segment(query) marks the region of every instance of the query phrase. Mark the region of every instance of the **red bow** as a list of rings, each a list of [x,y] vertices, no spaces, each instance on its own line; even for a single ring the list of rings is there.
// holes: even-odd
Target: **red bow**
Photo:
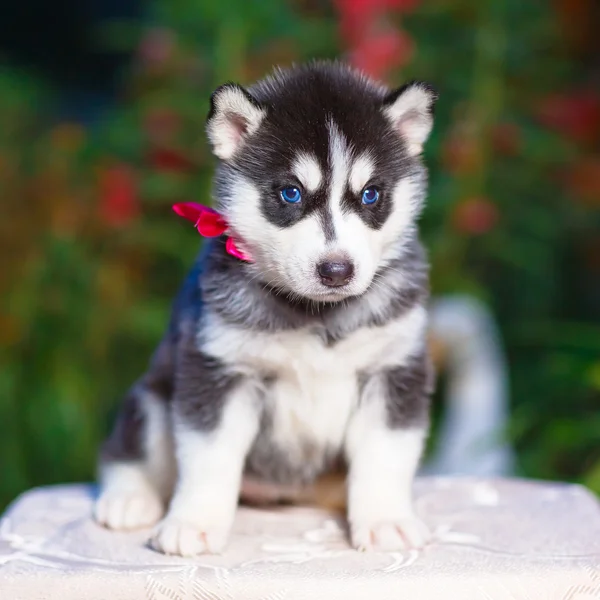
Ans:
[[[188,202],[189,203],[178,203],[172,206],[175,213],[184,218],[194,223],[197,230],[200,235],[207,238],[216,237],[224,234],[228,231],[229,227],[222,215],[213,209],[200,204]],[[233,237],[228,237],[226,241],[226,251],[231,255],[243,261],[253,262],[250,256],[238,248]]]

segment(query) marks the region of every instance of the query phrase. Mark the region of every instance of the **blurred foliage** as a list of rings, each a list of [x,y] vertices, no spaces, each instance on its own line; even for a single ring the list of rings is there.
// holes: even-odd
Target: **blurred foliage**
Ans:
[[[250,83],[278,64],[343,55],[372,74],[396,85],[411,77],[432,81],[441,92],[436,127],[425,156],[431,169],[431,194],[422,229],[432,259],[434,293],[467,292],[487,302],[500,322],[511,367],[512,436],[519,453],[519,468],[525,476],[581,481],[600,493],[600,96],[590,83],[600,57],[594,53],[593,0],[554,3],[482,0],[312,0],[209,3],[198,0],[156,0],[146,23],[115,22],[98,37],[110,48],[135,48],[134,60],[121,79],[119,104],[94,127],[52,120],[56,91],[28,74],[4,66],[0,71],[0,195],[2,199],[0,295],[0,506],[31,485],[93,478],[96,451],[120,396],[142,371],[165,326],[172,298],[199,245],[199,238],[172,215],[169,205],[180,200],[208,200],[213,162],[204,138],[204,122],[211,90],[226,80]]]

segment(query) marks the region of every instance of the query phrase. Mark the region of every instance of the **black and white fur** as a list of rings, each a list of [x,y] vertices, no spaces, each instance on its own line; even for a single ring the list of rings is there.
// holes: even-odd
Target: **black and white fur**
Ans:
[[[226,254],[224,238],[207,243],[175,302],[171,323],[145,374],[129,392],[113,432],[103,448],[100,465],[101,492],[95,508],[96,520],[112,529],[130,529],[158,524],[151,539],[156,550],[184,555],[221,551],[226,545],[244,478],[293,486],[304,485],[343,462],[348,467],[348,515],[352,543],[357,549],[392,550],[424,544],[428,532],[412,511],[411,488],[427,432],[431,372],[426,348],[428,269],[415,226],[426,193],[426,172],[419,155],[431,129],[435,92],[427,85],[416,81],[393,92],[342,64],[323,62],[283,70],[247,89],[230,83],[215,90],[206,130],[219,161],[215,181],[215,205],[226,217],[240,246],[255,259],[249,264]],[[334,288],[323,285],[316,268],[321,261],[342,259],[353,263],[355,273],[348,284]],[[278,190],[287,185],[299,186],[304,196],[298,205],[284,204]],[[381,196],[375,205],[361,205],[361,192],[368,185],[377,185]]]

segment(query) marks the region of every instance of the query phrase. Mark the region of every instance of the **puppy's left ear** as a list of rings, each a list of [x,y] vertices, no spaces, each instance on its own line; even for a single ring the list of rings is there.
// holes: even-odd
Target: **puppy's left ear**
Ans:
[[[211,96],[211,105],[209,114],[207,118],[207,133],[215,155],[224,160],[232,158],[247,137],[256,131],[267,112],[248,91],[238,84],[228,83],[217,88]]]
[[[409,154],[413,156],[420,154],[433,126],[433,110],[438,94],[432,86],[424,82],[415,81],[405,85],[398,89],[391,92],[384,100],[384,113],[397,131],[405,140]]]

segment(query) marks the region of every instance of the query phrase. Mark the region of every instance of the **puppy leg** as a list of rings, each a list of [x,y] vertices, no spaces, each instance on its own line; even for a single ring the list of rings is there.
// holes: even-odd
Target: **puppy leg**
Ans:
[[[100,493],[94,507],[94,517],[101,525],[118,530],[136,529],[154,525],[163,516],[165,503],[171,493],[175,472],[174,458],[168,406],[171,385],[168,369],[165,369],[166,347],[162,346],[156,354],[148,372],[132,389],[126,397],[112,433],[103,446],[99,463],[99,475]]]
[[[210,390],[211,373],[205,373],[205,377],[198,378],[199,392],[204,394],[201,399],[179,398],[175,405],[174,426],[178,467],[178,481],[167,516],[158,526],[151,542],[154,548],[167,554],[190,556],[203,553],[218,553],[225,547],[234,518],[240,492],[242,473],[247,453],[258,431],[259,415],[257,387],[251,381],[243,380],[227,385],[227,375]],[[207,418],[206,405],[211,406],[210,411],[220,411],[220,419]],[[228,386],[228,391],[220,390],[219,386]],[[221,391],[226,395],[219,397]]]
[[[351,423],[347,440],[347,451],[350,466],[348,484],[348,514],[352,543],[358,550],[393,551],[424,546],[429,536],[427,529],[413,511],[412,484],[421,456],[427,431],[427,418],[429,379],[426,362],[373,375],[363,389],[360,406]]]

